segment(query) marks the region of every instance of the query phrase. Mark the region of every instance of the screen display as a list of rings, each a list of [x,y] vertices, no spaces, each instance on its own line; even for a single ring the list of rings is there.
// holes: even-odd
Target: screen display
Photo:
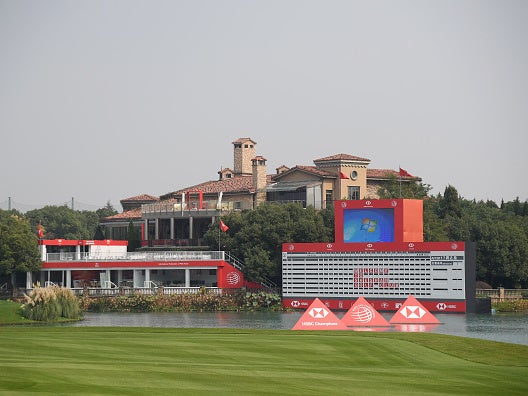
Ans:
[[[394,242],[394,209],[390,208],[368,208],[366,209],[345,209],[343,212],[344,242]]]

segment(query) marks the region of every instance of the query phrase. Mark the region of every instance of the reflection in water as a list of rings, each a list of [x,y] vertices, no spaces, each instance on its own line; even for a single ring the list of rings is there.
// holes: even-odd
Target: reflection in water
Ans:
[[[86,313],[84,321],[67,324],[67,326],[111,326],[144,327],[193,328],[236,328],[290,330],[297,322],[303,312],[207,312],[202,313]],[[351,328],[351,330],[362,331],[428,331],[436,333],[491,340],[528,345],[528,315],[514,314],[499,314],[495,315],[479,314],[436,314],[441,324],[428,328],[424,325],[396,325],[388,328],[366,329]],[[381,314],[388,320],[393,316],[390,312]],[[344,313],[336,313],[337,317],[342,317]]]

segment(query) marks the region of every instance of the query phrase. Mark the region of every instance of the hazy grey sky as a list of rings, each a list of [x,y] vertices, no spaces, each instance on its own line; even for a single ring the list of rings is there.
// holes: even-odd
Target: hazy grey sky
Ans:
[[[108,200],[121,211],[120,199],[144,193],[158,195],[216,178],[220,167],[233,167],[233,140],[249,136],[257,142],[257,154],[266,157],[269,174],[279,166],[312,165],[314,159],[340,153],[370,158],[372,168],[403,168],[432,186],[435,194],[452,184],[465,199],[528,200],[528,1],[499,0],[303,1],[170,0],[0,1],[0,208],[6,209],[8,197],[15,203],[38,206],[76,201],[102,208]]]

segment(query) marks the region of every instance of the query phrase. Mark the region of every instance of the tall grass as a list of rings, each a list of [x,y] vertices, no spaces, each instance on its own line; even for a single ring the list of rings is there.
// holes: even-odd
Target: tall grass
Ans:
[[[32,320],[48,322],[57,320],[61,317],[72,319],[76,319],[81,317],[81,311],[78,299],[70,289],[56,286],[42,287],[38,284],[28,295],[24,294],[25,303],[22,307],[22,313],[25,318]]]

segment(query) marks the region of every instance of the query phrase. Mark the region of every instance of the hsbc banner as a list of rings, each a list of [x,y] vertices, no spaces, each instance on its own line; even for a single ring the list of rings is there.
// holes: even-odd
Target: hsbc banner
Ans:
[[[419,299],[420,303],[431,312],[440,313],[466,313],[466,301],[457,301],[433,300]],[[393,300],[385,299],[371,300],[367,299],[368,303],[375,309],[379,311],[387,311],[389,312],[398,311],[404,303],[404,299]],[[334,299],[320,299],[326,307],[332,310],[349,310],[357,299],[344,299],[340,300]],[[315,299],[287,298],[283,298],[283,308],[306,310],[312,303]]]

